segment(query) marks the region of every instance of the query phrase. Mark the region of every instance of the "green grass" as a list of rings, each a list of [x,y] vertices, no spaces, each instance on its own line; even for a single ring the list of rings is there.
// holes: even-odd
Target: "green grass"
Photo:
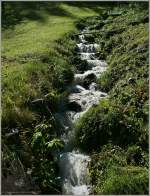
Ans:
[[[41,189],[43,193],[58,193],[60,190],[60,185],[56,177],[58,176],[57,159],[53,154],[53,150],[59,150],[59,147],[63,145],[58,138],[59,132],[59,126],[55,121],[53,113],[57,111],[60,101],[68,96],[65,91],[67,86],[73,81],[74,73],[79,65],[85,66],[79,60],[74,50],[76,42],[71,38],[74,33],[78,32],[77,25],[77,20],[80,27],[87,25],[94,29],[99,23],[102,25],[101,29],[96,29],[101,33],[87,39],[94,40],[100,44],[99,52],[102,57],[107,60],[109,67],[108,71],[98,81],[100,89],[108,91],[110,98],[102,102],[96,107],[90,109],[78,123],[76,129],[76,136],[78,147],[91,152],[95,150],[101,155],[97,159],[92,156],[92,167],[90,167],[95,193],[139,193],[143,194],[147,193],[147,170],[142,168],[147,164],[147,158],[140,160],[140,164],[135,160],[133,167],[127,164],[125,150],[116,149],[116,153],[110,149],[99,152],[104,144],[107,144],[110,140],[115,144],[123,146],[133,145],[137,143],[140,147],[130,147],[127,152],[129,155],[133,153],[139,154],[139,149],[147,150],[147,119],[148,111],[147,70],[147,47],[148,33],[145,18],[148,14],[144,10],[140,12],[136,10],[127,8],[126,12],[118,17],[108,16],[109,19],[114,21],[104,25],[102,20],[107,18],[107,12],[102,17],[102,12],[108,8],[112,11],[112,7],[101,3],[79,3],[74,2],[70,3],[38,2],[5,2],[6,8],[3,3],[2,16],[2,61],[3,65],[2,70],[2,128],[3,149],[7,145],[12,152],[20,159],[24,167],[33,169],[32,175]],[[18,127],[19,134],[14,142],[6,139],[4,136],[9,129]],[[136,84],[132,85],[128,83],[129,78],[136,76]],[[44,101],[34,105],[32,101],[39,99],[44,99]],[[12,160],[8,159],[3,165],[7,165]],[[115,185],[118,177],[120,184]],[[7,153],[3,155],[3,160],[7,157]],[[97,19],[91,16],[101,16]],[[119,18],[125,22],[118,22]],[[101,175],[101,169],[105,172]],[[114,167],[109,167],[114,163]],[[122,172],[120,177],[118,172]],[[126,182],[130,182],[128,187]],[[101,30],[105,30],[103,34]],[[142,156],[146,157],[146,153]],[[100,182],[104,179],[103,183]]]
[[[90,172],[91,180],[93,185],[93,190],[94,194],[108,194],[106,195],[113,194],[148,194],[148,172],[147,168],[140,164],[136,165],[135,158],[140,162],[144,157],[141,151],[137,153],[135,150],[134,152],[136,156],[132,157],[133,158],[132,163],[128,163],[127,158],[130,155],[128,154],[130,150],[127,151],[120,148],[120,147],[109,144],[109,145],[104,146],[100,152],[95,154],[91,155],[92,160],[90,164]],[[138,147],[135,148],[138,149]],[[131,158],[131,153],[130,156]]]
[[[28,54],[38,54],[45,53],[51,49],[52,51],[55,44],[55,41],[60,38],[66,33],[67,33],[72,30],[75,30],[75,26],[74,22],[78,19],[89,16],[95,15],[99,14],[98,13],[89,8],[80,7],[76,7],[62,3],[59,3],[59,7],[63,9],[70,16],[61,16],[54,15],[50,12],[48,13],[40,10],[40,14],[44,19],[44,21],[37,20],[31,21],[26,19],[19,24],[16,25],[13,30],[9,29],[5,30],[3,34],[2,45],[3,43],[3,49],[2,53],[4,56],[11,57],[20,56]],[[48,6],[54,6],[52,5],[56,3],[52,3]]]
[[[101,53],[108,64],[108,68],[106,72],[104,72],[98,80],[100,90],[108,92],[109,96],[108,100],[104,101],[100,101],[99,105],[90,109],[78,122],[76,128],[77,143],[85,150],[91,151],[95,148],[96,149],[111,140],[115,144],[123,146],[139,143],[146,150],[148,146],[148,80],[148,23],[147,19],[148,10],[134,7],[136,8],[125,10],[119,17],[107,16],[107,24],[104,24],[99,30],[95,38],[100,45],[99,51],[100,55],[99,56],[101,60]],[[92,22],[91,27],[102,22],[103,20]],[[124,25],[122,32],[117,33],[117,30],[122,28]],[[133,23],[136,18],[136,25]],[[109,19],[112,22],[108,23]],[[87,145],[90,143],[90,147]]]
[[[96,41],[100,46],[98,50],[100,59],[104,59],[108,63],[108,67],[107,71],[103,73],[97,81],[99,86],[99,90],[104,91],[108,93],[108,98],[101,100],[98,105],[91,108],[89,110],[77,123],[75,128],[76,138],[76,143],[82,150],[90,153],[92,161],[90,167],[91,181],[93,185],[93,194],[148,194],[148,109],[148,38],[148,7],[142,8],[140,4],[130,9],[122,9],[123,13],[117,17],[107,14],[105,19],[103,18],[96,20],[90,18],[88,24],[92,31],[96,28],[98,33],[93,36]],[[112,146],[108,144],[112,142]]]
[[[41,143],[37,145],[35,150],[32,143],[37,130],[36,125],[47,127],[45,132],[41,127],[42,135],[42,141],[45,141],[44,145],[48,142],[59,141],[57,138],[59,131],[52,113],[56,112],[59,105],[59,101],[66,97],[65,90],[68,85],[72,82],[75,70],[75,64],[74,53],[75,41],[71,39],[71,35],[77,32],[76,23],[80,19],[100,14],[104,8],[96,5],[92,6],[87,4],[82,6],[78,4],[70,3],[40,2],[4,2],[2,12],[2,62],[3,64],[2,71],[2,131],[3,147],[5,152],[3,155],[3,171],[7,170],[5,165],[11,162],[10,158],[7,159],[7,150],[5,150],[6,145],[11,154],[15,154],[23,165],[24,169],[29,168],[33,169],[32,176],[40,188],[43,193],[58,193],[60,190],[60,183],[54,178],[58,176],[57,159],[54,155],[53,157],[51,148],[46,146],[41,147]],[[19,128],[19,134],[14,142],[4,136],[11,128]],[[39,99],[44,99],[44,102],[33,105],[32,101]],[[11,175],[6,172],[5,175]]]
[[[73,49],[74,45],[72,44],[69,49],[69,43],[65,40],[64,36],[69,33],[76,30],[76,21],[82,18],[99,14],[99,12],[95,11],[93,6],[86,7],[64,3],[49,3],[47,2],[42,4],[38,3],[32,4],[28,3],[25,5],[16,3],[11,13],[8,8],[8,15],[7,13],[3,16],[4,20],[8,19],[13,25],[4,26],[2,34],[2,54],[3,66],[2,71],[3,113],[3,126],[11,127],[20,125],[20,120],[26,124],[34,122],[37,116],[34,112],[27,108],[27,103],[36,98],[41,98],[46,93],[53,92],[55,87],[56,91],[59,87],[63,86],[63,82],[57,82],[57,79],[64,80],[64,76],[60,77],[66,72],[63,70],[72,69],[68,62],[68,58],[69,50]],[[67,44],[58,42],[56,41],[62,39]],[[36,18],[31,17],[33,13],[36,15]],[[17,11],[20,18],[17,18]],[[13,14],[9,19],[9,14]],[[16,118],[14,118],[13,113],[15,114]],[[13,3],[9,4],[13,7]],[[64,51],[67,55],[63,55]],[[29,121],[28,115],[31,117]],[[101,10],[101,7],[96,10]],[[7,7],[9,3],[6,3]]]

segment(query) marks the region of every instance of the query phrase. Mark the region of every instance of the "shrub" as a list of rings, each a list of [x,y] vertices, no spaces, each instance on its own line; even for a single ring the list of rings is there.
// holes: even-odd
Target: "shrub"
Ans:
[[[58,169],[56,153],[60,152],[63,148],[64,147],[63,143],[60,139],[54,138],[58,136],[56,136],[56,132],[54,128],[55,127],[54,123],[55,123],[53,119],[50,119],[52,120],[48,122],[44,122],[36,127],[35,132],[32,138],[31,145],[34,157],[33,164],[33,170],[32,175],[37,183],[38,183],[43,193],[48,193],[50,192],[55,193],[59,193],[60,191],[60,183],[57,178],[58,174]]]

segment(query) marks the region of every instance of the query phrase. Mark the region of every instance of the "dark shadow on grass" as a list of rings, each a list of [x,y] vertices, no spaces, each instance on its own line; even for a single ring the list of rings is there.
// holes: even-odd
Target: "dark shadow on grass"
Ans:
[[[37,20],[41,22],[45,22],[46,20],[47,15],[60,16],[65,17],[69,17],[75,19],[74,13],[69,12],[61,6],[62,3],[65,4],[76,7],[82,8],[83,10],[88,8],[100,14],[102,10],[106,9],[107,10],[112,10],[114,6],[115,7],[120,7],[123,5],[130,4],[127,2],[116,2],[118,1],[110,2],[102,1],[98,2],[94,1],[88,2],[77,2],[73,1],[65,2],[23,2],[23,1],[10,2],[4,1],[6,2],[2,2],[2,27],[3,29],[12,28],[17,24],[23,21],[24,20]],[[147,4],[142,4],[142,6],[147,6]],[[135,4],[134,1],[133,4]]]
[[[47,15],[60,16],[65,17],[69,17],[74,19],[76,18],[73,13],[68,12],[68,11],[61,6],[62,3],[65,4],[76,7],[79,7],[83,9],[83,10],[88,8],[93,10],[99,13],[103,8],[102,8],[104,5],[104,8],[108,6],[112,6],[111,5],[105,2],[8,2],[4,1],[6,2],[2,2],[2,28],[6,29],[8,28],[12,28],[17,24],[25,20],[37,20],[41,22],[45,22],[46,20]]]
[[[2,2],[2,28],[6,29],[8,28],[12,28],[17,24],[23,21],[24,20],[37,20],[41,22],[45,22],[46,20],[47,15],[62,16],[62,17],[66,16],[69,17],[74,18],[73,14],[72,14],[68,12],[59,5],[61,5],[60,3],[62,2]]]

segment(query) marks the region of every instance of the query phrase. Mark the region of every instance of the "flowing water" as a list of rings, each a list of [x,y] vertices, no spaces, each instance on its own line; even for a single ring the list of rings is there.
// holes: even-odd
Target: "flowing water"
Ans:
[[[96,49],[98,48],[98,44],[94,43],[89,45],[85,38],[85,33],[89,33],[88,29],[84,29],[79,36],[79,40],[80,42],[77,46],[82,60],[86,60],[88,65],[89,69],[83,73],[79,73],[75,74],[74,85],[68,89],[70,93],[69,98],[70,105],[71,103],[74,108],[61,114],[57,114],[60,121],[64,128],[65,133],[61,136],[65,143],[65,148],[64,152],[60,154],[59,167],[60,165],[60,174],[62,182],[62,194],[85,195],[89,195],[91,187],[90,184],[90,179],[88,175],[88,165],[90,161],[90,157],[82,153],[78,150],[72,149],[71,144],[72,139],[74,135],[73,128],[74,123],[91,107],[97,104],[101,99],[108,95],[107,94],[98,90],[97,89],[97,85],[94,81],[90,83],[86,89],[83,84],[87,77],[93,76],[98,77],[105,71],[107,67],[107,62],[97,59],[96,54]]]

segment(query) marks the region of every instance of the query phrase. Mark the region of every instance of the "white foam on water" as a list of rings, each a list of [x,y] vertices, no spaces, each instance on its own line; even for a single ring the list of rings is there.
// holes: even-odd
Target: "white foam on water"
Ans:
[[[89,191],[89,186],[86,184],[90,182],[90,178],[88,176],[88,171],[87,167],[89,163],[90,159],[90,157],[86,155],[81,154],[75,151],[73,152],[62,153],[60,156],[60,163],[59,161],[61,172],[62,172],[61,174],[63,181],[62,185],[63,189],[63,193],[68,194],[73,194],[80,195],[85,194],[83,195],[88,195]]]
[[[85,52],[90,53],[95,53],[97,48],[100,46],[97,44],[88,44],[81,43],[77,44],[77,45],[79,52],[83,53],[87,53]]]
[[[95,53],[87,53],[83,52],[85,53],[80,53],[81,57],[81,60],[89,60],[93,59],[93,61],[96,57],[95,58]]]

